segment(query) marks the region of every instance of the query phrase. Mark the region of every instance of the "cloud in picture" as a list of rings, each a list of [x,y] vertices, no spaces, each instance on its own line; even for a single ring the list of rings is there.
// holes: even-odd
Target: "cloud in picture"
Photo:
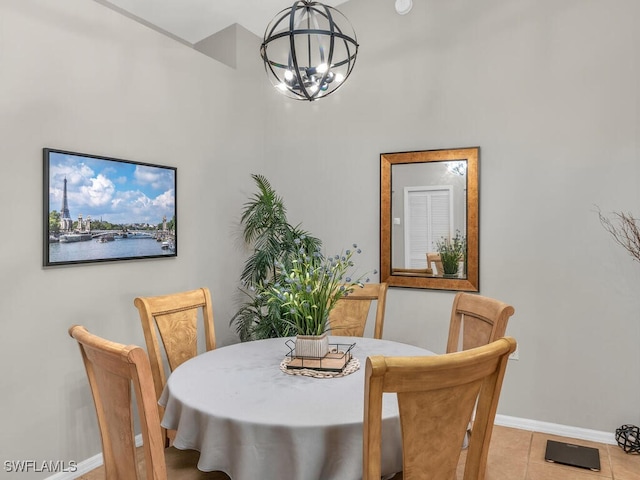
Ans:
[[[71,218],[76,219],[79,215],[116,224],[128,224],[139,223],[160,224],[165,216],[169,221],[175,214],[175,168],[146,165],[125,161],[58,152],[50,152],[49,163],[49,210],[62,211],[64,180],[67,179],[67,200]]]

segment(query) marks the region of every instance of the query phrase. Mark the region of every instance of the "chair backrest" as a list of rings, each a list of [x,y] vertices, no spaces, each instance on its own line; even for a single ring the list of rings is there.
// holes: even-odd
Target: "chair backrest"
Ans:
[[[134,303],[139,312],[152,371],[157,400],[160,398],[166,382],[167,374],[163,360],[163,349],[168,365],[169,373],[186,361],[198,354],[198,321],[201,311],[204,327],[205,347],[207,351],[215,349],[215,334],[210,292],[206,287],[194,290],[158,296],[135,298]],[[162,341],[162,348],[156,332],[158,332]]]
[[[157,296],[135,298],[134,303],[139,312],[150,362],[156,395],[156,400],[160,398],[165,385],[167,376],[176,368],[183,363],[198,354],[198,325],[200,316],[204,325],[205,349],[209,351],[215,349],[215,332],[211,299],[209,290],[205,287],[194,290]],[[170,444],[173,433],[169,433],[162,428],[166,447]],[[165,410],[161,405],[158,409],[158,414],[161,422]],[[168,373],[165,369],[164,356],[168,367]],[[163,343],[159,341],[158,334]]]
[[[377,300],[376,316],[374,330],[374,338],[381,339],[383,331],[387,291],[389,287],[387,283],[370,284],[366,283],[362,288],[356,287],[351,293],[337,301],[335,307],[331,310],[329,318],[330,332],[331,335],[345,336],[363,336],[372,301]]]
[[[462,443],[477,400],[478,404],[473,430],[465,463],[464,480],[484,480],[488,450],[499,397],[509,354],[516,349],[515,339],[507,337],[478,348],[450,354],[418,357],[394,357],[374,356],[367,358],[365,374],[363,469],[363,480],[379,480],[381,476],[381,430],[383,392],[397,392],[403,447],[403,480],[455,479]]]
[[[140,347],[132,345],[128,346],[109,341],[88,332],[85,327],[76,325],[69,328],[69,334],[78,342],[94,400],[101,437],[105,472],[105,478],[126,480],[138,478],[137,473],[136,451],[131,392],[131,384],[135,393],[142,437],[147,480],[165,480],[167,477],[164,452],[164,445],[159,421],[157,403],[149,361],[145,351]]]
[[[460,292],[454,297],[446,352],[449,353],[472,348],[487,344],[499,338],[504,336],[509,318],[515,311],[513,307],[499,300],[474,294]]]
[[[443,265],[441,260],[440,253],[435,252],[426,254],[427,260],[427,268],[433,268],[433,263],[435,263],[436,270],[432,271],[433,275],[438,276],[443,276],[444,272]]]

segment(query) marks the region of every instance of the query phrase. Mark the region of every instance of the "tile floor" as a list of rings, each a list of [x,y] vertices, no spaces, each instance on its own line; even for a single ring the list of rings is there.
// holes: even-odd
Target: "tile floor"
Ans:
[[[625,453],[619,446],[573,439],[523,430],[497,426],[494,430],[489,453],[485,480],[640,480],[640,455]],[[600,453],[601,471],[597,472],[546,462],[544,458],[547,439],[561,441],[598,448]],[[79,478],[83,480],[98,480],[104,478],[103,470],[99,468]],[[463,470],[459,467],[457,480],[463,480]],[[392,480],[402,480],[402,475],[398,474]],[[225,475],[220,473],[220,480],[229,478]],[[466,449],[461,456],[462,463],[466,454]]]
[[[619,446],[573,439],[523,430],[496,426],[493,433],[489,453],[486,475],[485,480],[640,480],[640,455],[625,453]],[[566,442],[598,448],[600,454],[601,472],[595,472],[584,469],[546,462],[544,458],[547,439]],[[462,469],[458,470],[458,480],[462,479]],[[465,454],[463,451],[461,462]]]

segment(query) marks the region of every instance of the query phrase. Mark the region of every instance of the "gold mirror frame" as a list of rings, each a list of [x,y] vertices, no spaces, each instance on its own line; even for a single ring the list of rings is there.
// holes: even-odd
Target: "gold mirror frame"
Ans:
[[[479,146],[469,148],[447,149],[380,154],[380,282],[386,282],[389,286],[475,292],[479,291],[479,207],[478,180]],[[446,278],[425,274],[396,274],[392,269],[392,165],[415,164],[431,162],[450,162],[453,161],[467,161],[466,202],[466,231],[467,251],[466,278]]]

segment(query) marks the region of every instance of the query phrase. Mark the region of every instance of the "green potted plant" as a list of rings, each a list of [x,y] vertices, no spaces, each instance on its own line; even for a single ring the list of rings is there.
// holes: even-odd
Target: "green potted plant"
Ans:
[[[244,301],[230,321],[242,341],[296,335],[291,325],[283,321],[282,315],[266,305],[264,297],[256,294],[258,284],[263,288],[273,284],[278,274],[276,266],[279,262],[289,264],[288,258],[296,253],[302,246],[309,251],[314,251],[321,247],[321,241],[298,226],[293,226],[288,222],[284,202],[264,176],[256,174],[252,176],[259,191],[245,203],[241,218],[244,242],[252,251],[246,262],[240,277]]]
[[[296,356],[322,357],[328,353],[328,341],[327,337],[329,314],[339,299],[351,293],[355,288],[363,286],[362,277],[353,280],[349,275],[349,271],[354,265],[352,255],[362,253],[355,243],[352,250],[347,250],[341,255],[325,257],[318,248],[311,250],[304,245],[304,237],[293,241],[300,248],[283,262],[276,262],[277,274],[276,281],[265,285],[258,285],[257,296],[265,300],[267,308],[273,316],[280,316],[281,320],[296,334]]]
[[[439,241],[436,242],[436,247],[439,253],[442,264],[444,276],[458,276],[460,262],[462,261],[466,263],[466,238],[462,236],[457,231],[456,234],[453,238],[443,238]]]

